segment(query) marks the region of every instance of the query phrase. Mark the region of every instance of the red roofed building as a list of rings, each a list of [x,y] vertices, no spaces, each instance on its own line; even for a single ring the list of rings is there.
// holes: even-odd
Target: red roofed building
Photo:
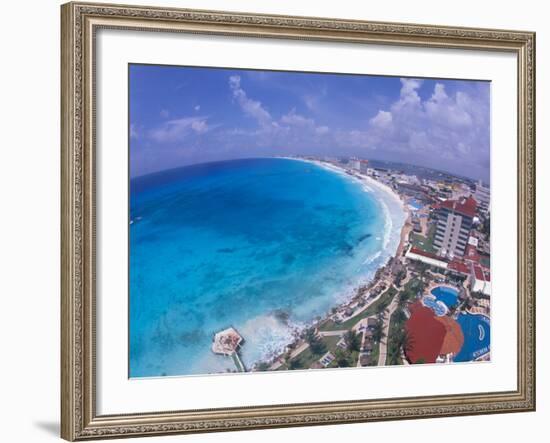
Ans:
[[[471,263],[471,292],[480,292],[486,295],[491,296],[491,283],[490,270],[476,263]]]
[[[479,263],[480,259],[480,256],[475,246],[469,244],[466,248],[464,259],[465,259]]]
[[[468,197],[457,200],[446,200],[441,203],[441,207],[458,214],[473,218],[476,214],[477,206],[476,200],[472,197]]]
[[[440,207],[437,211],[437,228],[434,241],[434,245],[438,250],[440,256],[452,258],[464,256],[473,221],[477,210],[477,203],[474,198],[470,197],[456,200],[446,200],[440,203]]]
[[[448,263],[448,270],[460,275],[469,276],[470,274],[470,268],[462,261],[460,261],[456,259],[455,259]]]

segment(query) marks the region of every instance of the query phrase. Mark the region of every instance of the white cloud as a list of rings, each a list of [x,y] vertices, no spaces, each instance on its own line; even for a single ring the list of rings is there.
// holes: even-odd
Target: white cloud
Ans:
[[[234,75],[229,78],[229,85],[235,99],[236,99],[244,113],[254,118],[259,123],[259,128],[251,131],[243,130],[233,130],[232,135],[255,137],[254,144],[257,146],[278,145],[296,145],[299,143],[310,143],[309,137],[327,134],[330,129],[326,126],[318,127],[314,119],[297,113],[295,107],[278,119],[274,118],[261,102],[250,98],[241,86],[241,76]]]
[[[208,131],[208,126],[206,122],[206,120],[197,119],[193,120],[192,120],[190,125],[193,130],[197,133],[203,133],[207,131]]]
[[[199,106],[201,105],[196,105],[194,108],[195,111],[199,111],[201,107]]]
[[[305,117],[299,114],[297,114],[295,109],[292,109],[289,113],[281,117],[281,123],[293,126],[314,126],[315,123],[313,119]]]
[[[178,119],[172,120],[163,123],[158,127],[150,131],[149,135],[154,140],[158,142],[169,142],[181,140],[181,139],[190,134],[204,134],[210,129],[208,125],[206,117],[186,117]]]
[[[389,126],[392,122],[392,113],[387,111],[380,110],[376,116],[370,119],[369,123],[374,126],[382,128],[385,128]]]
[[[410,79],[400,79],[402,86],[400,92],[400,98],[397,102],[392,105],[392,109],[397,111],[406,109],[413,110],[417,108],[421,105],[421,100],[419,95],[417,91],[422,84],[422,80]]]
[[[248,115],[257,120],[259,124],[265,127],[272,125],[272,118],[269,112],[263,107],[261,102],[249,98],[241,86],[241,77],[237,75],[234,75],[229,78],[229,85],[233,93],[233,96],[237,101],[243,111]]]
[[[448,165],[456,160],[472,168],[482,168],[489,162],[489,99],[484,90],[459,90],[453,94],[448,93],[443,83],[436,83],[429,98],[423,101],[418,92],[422,84],[422,80],[408,79],[401,79],[400,98],[390,105],[388,110],[380,109],[376,115],[369,120],[369,126],[360,136],[348,137],[357,143],[361,142],[365,146],[382,148],[388,152],[400,152],[412,159],[415,154],[419,160],[446,160]]]
[[[439,83],[435,85],[434,91],[431,97],[425,104],[425,109],[428,116],[435,122],[448,127],[454,128],[471,126],[473,122],[468,110],[471,106],[471,101],[462,93],[457,95],[455,99],[448,96],[443,85]]]

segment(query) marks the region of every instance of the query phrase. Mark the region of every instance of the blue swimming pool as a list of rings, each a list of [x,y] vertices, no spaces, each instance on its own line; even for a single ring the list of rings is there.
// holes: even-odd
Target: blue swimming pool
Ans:
[[[444,303],[429,295],[425,295],[422,301],[424,305],[425,306],[432,309],[436,315],[440,317],[445,315],[448,313],[448,309],[446,305]]]
[[[464,343],[461,350],[454,358],[454,362],[463,362],[472,361],[490,351],[490,322],[489,318],[480,314],[460,313],[457,320],[461,327],[464,335]]]
[[[433,289],[432,289],[431,293],[435,296],[437,300],[442,302],[449,308],[455,307],[458,303],[458,290],[450,287],[443,286],[439,286]]]
[[[411,208],[415,210],[417,210],[421,209],[424,205],[422,202],[416,199],[410,199],[408,203]]]

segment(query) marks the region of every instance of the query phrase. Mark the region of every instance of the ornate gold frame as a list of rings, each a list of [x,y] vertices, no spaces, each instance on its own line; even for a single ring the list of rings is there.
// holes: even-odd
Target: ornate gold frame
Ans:
[[[61,349],[61,436],[68,440],[217,431],[326,424],[523,411],[533,411],[535,407],[535,33],[526,32],[312,18],[99,4],[69,3],[61,7],[62,138],[61,217],[62,254]],[[508,51],[517,55],[518,83],[518,378],[516,391],[408,398],[237,408],[100,416],[95,413],[95,311],[95,265],[94,74],[94,32],[100,28],[177,32],[400,45],[446,48],[466,48],[494,51]]]

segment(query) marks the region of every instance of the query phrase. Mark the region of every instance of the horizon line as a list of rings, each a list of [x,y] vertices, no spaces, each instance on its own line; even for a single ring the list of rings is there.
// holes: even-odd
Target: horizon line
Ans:
[[[445,170],[419,164],[400,161],[384,160],[377,158],[362,158],[354,156],[323,156],[301,155],[283,155],[279,156],[266,156],[244,157],[240,157],[192,163],[145,173],[140,175],[132,176],[129,171],[128,178],[129,181],[146,177],[152,175],[158,174],[194,166],[211,164],[242,160],[267,159],[286,159],[301,158],[299,157],[321,159],[326,158],[343,158],[363,160],[400,165],[412,166],[426,169],[458,178],[471,180],[476,182],[481,180],[482,183],[490,185],[490,181],[488,182],[479,178],[475,178],[455,173]]]

